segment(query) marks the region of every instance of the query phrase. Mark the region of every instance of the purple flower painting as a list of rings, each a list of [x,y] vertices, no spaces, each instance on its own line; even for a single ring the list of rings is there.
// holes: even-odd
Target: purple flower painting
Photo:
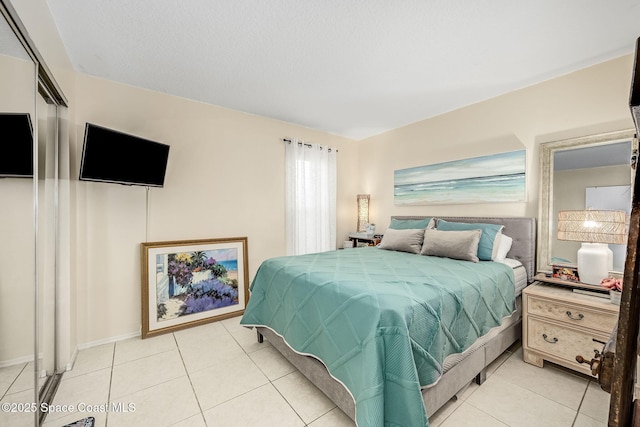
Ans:
[[[146,274],[143,278],[143,338],[149,336],[240,314],[244,311],[248,298],[248,277],[246,261],[247,254],[246,238],[198,240],[194,241],[173,242],[143,243],[143,263]]]
[[[166,274],[159,275],[157,285],[158,301],[157,320],[161,321],[238,304],[238,292],[237,249],[224,249],[163,254],[157,257],[158,264],[156,270]]]

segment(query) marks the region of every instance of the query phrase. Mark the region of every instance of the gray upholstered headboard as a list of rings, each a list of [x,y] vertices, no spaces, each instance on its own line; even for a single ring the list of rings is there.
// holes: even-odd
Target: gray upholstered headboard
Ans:
[[[512,247],[507,256],[520,261],[526,269],[529,283],[533,282],[533,277],[536,273],[536,269],[535,265],[536,259],[536,219],[527,217],[464,217],[432,216],[435,218],[440,218],[449,221],[476,223],[487,223],[504,225],[503,233],[513,239]],[[392,218],[399,219],[422,219],[430,216],[392,216]]]

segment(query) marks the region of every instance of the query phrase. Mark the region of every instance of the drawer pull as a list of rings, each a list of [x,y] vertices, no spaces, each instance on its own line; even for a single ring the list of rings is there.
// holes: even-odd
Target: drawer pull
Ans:
[[[566,314],[570,319],[575,320],[582,320],[584,317],[584,315],[580,313],[575,318],[572,314],[571,311],[566,311]]]
[[[558,342],[558,340],[555,336],[553,339],[548,339],[548,338],[547,334],[543,334],[542,336],[545,341],[549,343],[554,344]]]

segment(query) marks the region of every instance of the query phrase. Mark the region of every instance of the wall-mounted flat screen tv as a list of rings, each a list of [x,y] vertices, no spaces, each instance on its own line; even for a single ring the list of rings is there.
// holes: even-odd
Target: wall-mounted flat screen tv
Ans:
[[[15,177],[24,178],[33,176],[33,135],[32,126],[29,113],[0,113],[0,129],[3,133],[2,153],[0,156],[0,178]]]
[[[148,140],[93,124],[87,123],[85,127],[84,143],[80,171],[79,180],[146,186],[163,187],[164,183],[170,145]]]

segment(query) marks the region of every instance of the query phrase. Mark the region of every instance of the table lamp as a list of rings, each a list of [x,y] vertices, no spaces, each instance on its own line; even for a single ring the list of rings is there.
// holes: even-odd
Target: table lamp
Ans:
[[[627,235],[626,226],[626,213],[622,211],[598,210],[572,210],[570,211],[560,211],[558,215],[557,236],[558,240],[562,240],[582,242],[581,248],[577,251],[577,265],[579,278],[582,283],[598,285],[602,279],[608,276],[613,267],[613,254],[607,244],[625,244]]]
[[[370,194],[357,194],[357,212],[358,217],[357,226],[357,232],[367,232],[366,228],[369,221],[369,210]]]

